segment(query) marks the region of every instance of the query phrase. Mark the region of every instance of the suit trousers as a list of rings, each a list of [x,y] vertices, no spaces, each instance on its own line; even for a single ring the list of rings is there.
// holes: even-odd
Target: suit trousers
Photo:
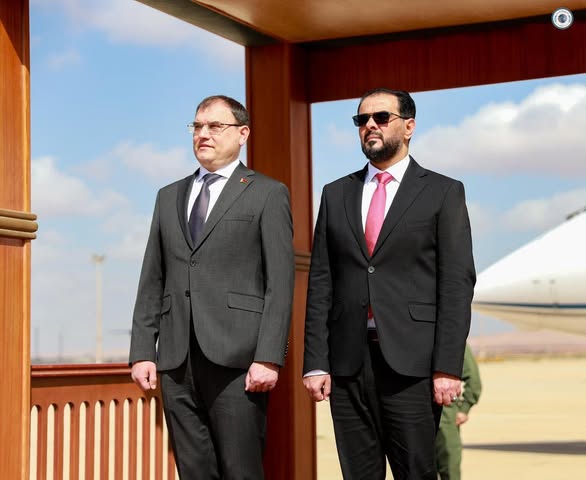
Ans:
[[[350,377],[333,376],[330,403],[339,458],[344,480],[377,480],[385,478],[386,470],[385,456],[388,460],[395,480],[436,480],[435,439],[442,408],[433,401],[431,377],[420,378],[400,375],[389,367],[382,355],[378,342],[369,340],[362,369],[355,375]]]
[[[165,416],[180,478],[184,480],[256,480],[263,479],[263,455],[266,427],[266,415],[268,403],[268,393],[245,393],[245,378],[248,370],[228,368],[210,362],[203,353],[192,331],[188,356],[185,362],[177,369],[160,373]]]

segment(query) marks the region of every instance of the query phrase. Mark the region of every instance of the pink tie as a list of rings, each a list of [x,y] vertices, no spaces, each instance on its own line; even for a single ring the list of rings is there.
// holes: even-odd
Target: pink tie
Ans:
[[[386,192],[386,185],[393,179],[392,175],[386,172],[375,174],[378,182],[377,187],[370,204],[365,225],[365,234],[367,247],[370,255],[372,254],[384,221],[385,214]]]

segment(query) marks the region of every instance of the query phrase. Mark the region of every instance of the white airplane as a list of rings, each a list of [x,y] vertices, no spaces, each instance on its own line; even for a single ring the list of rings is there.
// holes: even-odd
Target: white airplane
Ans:
[[[472,307],[477,312],[503,320],[524,329],[548,329],[586,335],[586,208],[568,216],[566,221],[496,262],[478,275]]]

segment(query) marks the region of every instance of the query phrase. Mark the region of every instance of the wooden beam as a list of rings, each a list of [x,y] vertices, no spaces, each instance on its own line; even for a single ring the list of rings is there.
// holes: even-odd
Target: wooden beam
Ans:
[[[310,109],[305,89],[305,59],[303,49],[287,44],[281,44],[273,46],[247,47],[246,55],[247,106],[251,115],[251,134],[248,144],[248,166],[279,180],[286,184],[290,190],[294,225],[294,244],[296,252],[296,270],[293,315],[288,354],[285,367],[281,372],[277,388],[271,393],[265,461],[266,478],[285,480],[310,480],[316,478],[315,409],[302,384],[302,372],[304,337],[304,321],[310,247],[313,227],[312,204]]]
[[[306,44],[307,55],[308,95],[310,102],[328,101],[360,97],[367,90],[381,86],[406,90],[411,92],[454,88],[582,73],[586,72],[586,9],[574,12],[574,24],[566,30],[559,30],[554,27],[549,16],[469,26],[428,30],[364,39],[348,39],[343,41]]]
[[[170,15],[244,46],[254,46],[272,44],[278,42],[275,39],[256,30],[252,27],[220,13],[205,5],[202,5],[195,1],[187,0],[136,0],[141,3],[145,4],[155,9]]]

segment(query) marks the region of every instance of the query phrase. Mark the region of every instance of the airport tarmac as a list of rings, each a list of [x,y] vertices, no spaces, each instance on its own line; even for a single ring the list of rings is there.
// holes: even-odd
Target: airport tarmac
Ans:
[[[573,480],[586,479],[586,356],[574,357],[541,357],[487,360],[479,362],[483,391],[479,404],[470,412],[470,421],[462,427],[462,436],[464,444],[462,474],[463,480]],[[318,480],[342,480],[338,463],[329,406],[325,401],[317,405],[317,460]],[[387,478],[392,479],[390,469]]]

